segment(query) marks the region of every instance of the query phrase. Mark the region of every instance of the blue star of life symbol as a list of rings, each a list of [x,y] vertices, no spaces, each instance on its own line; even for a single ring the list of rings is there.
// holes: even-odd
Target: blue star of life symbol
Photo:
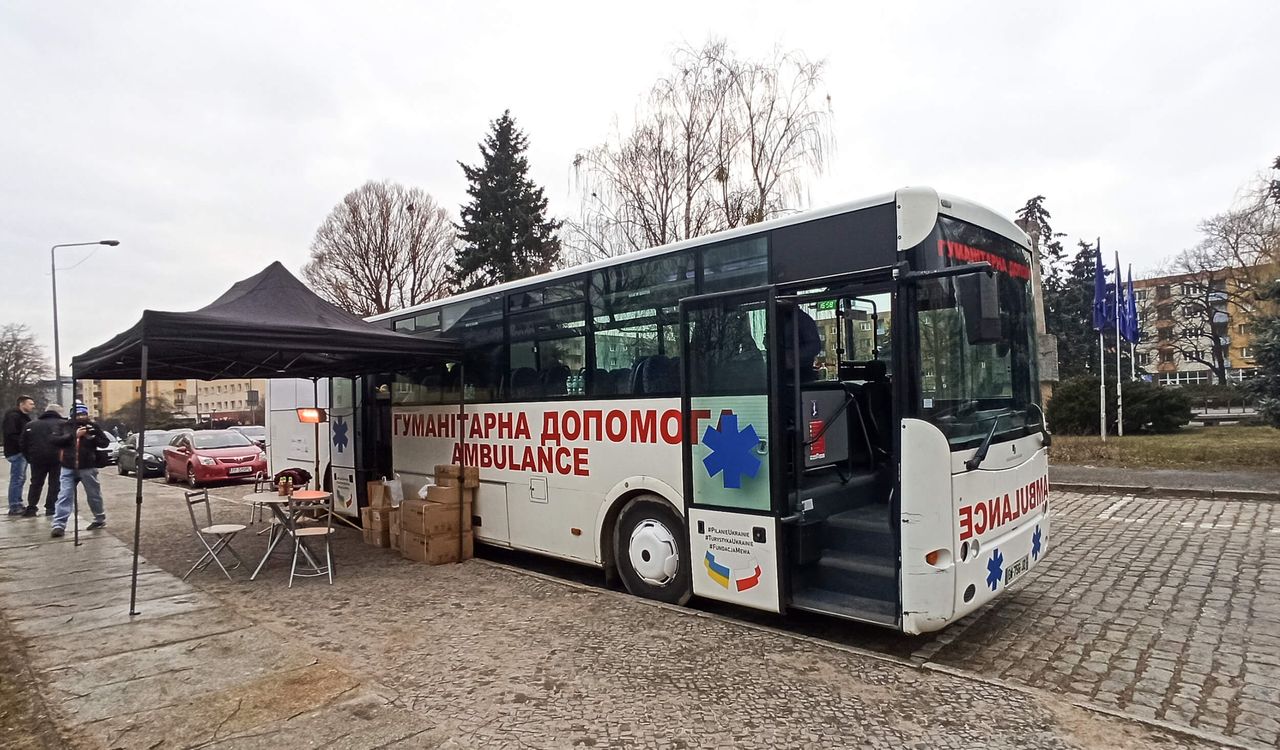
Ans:
[[[343,417],[336,417],[332,428],[333,436],[333,443],[336,448],[338,453],[343,453],[345,448],[349,441],[347,434],[349,426],[345,421]]]
[[[1033,558],[1038,560],[1038,556],[1041,550],[1042,533],[1039,525],[1038,524],[1033,532],[1031,553]]]
[[[1003,575],[1002,567],[1004,559],[1002,553],[996,548],[987,564],[988,574],[986,582],[991,590],[995,591],[998,587]]]
[[[724,488],[741,488],[741,478],[743,474],[754,478],[758,472],[762,461],[753,453],[760,440],[752,424],[748,424],[740,431],[738,427],[738,416],[733,414],[726,414],[722,416],[719,430],[708,426],[701,440],[712,452],[703,459],[704,466],[711,477],[721,473]]]

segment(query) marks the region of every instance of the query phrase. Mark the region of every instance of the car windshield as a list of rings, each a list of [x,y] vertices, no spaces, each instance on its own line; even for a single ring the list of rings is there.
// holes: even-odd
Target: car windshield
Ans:
[[[979,228],[944,218],[940,223],[941,242],[951,258],[992,262],[993,274],[975,273],[921,283],[916,294],[919,388],[916,414],[941,429],[955,450],[976,446],[996,423],[996,441],[1018,438],[1039,423],[1039,399],[1036,346],[1030,274],[1025,253],[1013,242]]]
[[[240,427],[237,431],[252,439],[258,439],[265,438],[266,435],[265,428],[260,426],[254,426],[252,427]]]
[[[166,445],[170,442],[171,436],[168,432],[152,432],[148,431],[145,436],[145,447],[152,447]],[[137,440],[136,438],[132,441],[136,445]]]
[[[194,432],[191,438],[196,449],[209,449],[243,447],[254,445],[251,441],[239,432],[231,431]]]

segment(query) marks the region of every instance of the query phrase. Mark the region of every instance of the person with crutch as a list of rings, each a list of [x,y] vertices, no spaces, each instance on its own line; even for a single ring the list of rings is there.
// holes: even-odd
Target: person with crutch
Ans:
[[[93,530],[105,527],[106,518],[98,475],[97,450],[109,446],[109,440],[104,430],[90,420],[88,407],[82,403],[76,403],[72,411],[72,420],[61,434],[52,443],[61,449],[60,490],[52,522],[52,537],[62,537],[69,517],[75,504],[75,491],[77,483],[85,486],[87,502],[95,518],[87,529]]]

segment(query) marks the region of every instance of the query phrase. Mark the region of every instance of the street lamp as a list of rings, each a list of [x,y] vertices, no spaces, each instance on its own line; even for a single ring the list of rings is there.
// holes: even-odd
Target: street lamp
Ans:
[[[86,242],[57,244],[51,247],[51,268],[53,299],[54,346],[55,364],[55,380],[57,384],[57,398],[65,406],[70,407],[69,403],[64,397],[60,365],[60,349],[57,304],[56,265],[56,252],[57,248],[97,245],[102,245],[114,247],[121,243],[117,240],[102,240],[94,242]]]

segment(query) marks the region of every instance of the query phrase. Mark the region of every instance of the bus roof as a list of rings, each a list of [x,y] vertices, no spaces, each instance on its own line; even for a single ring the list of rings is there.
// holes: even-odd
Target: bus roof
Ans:
[[[767,232],[772,230],[882,205],[895,201],[896,192],[876,195],[863,199],[798,213],[764,222],[743,226],[643,250],[606,258],[439,299],[366,318],[370,322],[387,320],[461,301],[497,294],[626,263]],[[935,193],[940,201],[939,212],[979,225],[1008,237],[1021,245],[1029,246],[1029,239],[1015,224],[986,206],[951,195]],[[915,191],[932,191],[928,188],[916,187]]]

